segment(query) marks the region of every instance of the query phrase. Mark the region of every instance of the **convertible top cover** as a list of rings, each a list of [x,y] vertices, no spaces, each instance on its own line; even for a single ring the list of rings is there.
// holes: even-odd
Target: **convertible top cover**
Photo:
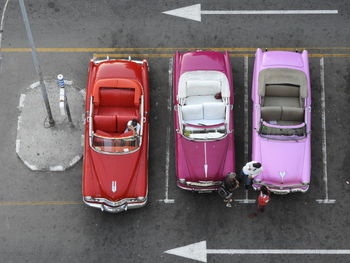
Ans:
[[[300,98],[307,98],[307,90],[308,84],[306,74],[302,71],[293,69],[285,68],[269,68],[262,70],[259,74],[258,86],[259,88],[259,96],[265,96],[265,89],[266,85],[273,84],[286,84],[300,87]]]

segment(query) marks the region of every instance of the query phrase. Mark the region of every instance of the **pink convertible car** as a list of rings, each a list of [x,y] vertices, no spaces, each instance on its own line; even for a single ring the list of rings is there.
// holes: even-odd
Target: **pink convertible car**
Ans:
[[[176,162],[177,184],[182,189],[204,192],[216,190],[221,183],[226,174],[235,170],[234,161],[234,145],[232,107],[233,109],[233,92],[231,67],[228,53],[221,53],[209,51],[198,51],[181,54],[177,52],[174,61],[174,102],[175,108],[174,113],[176,140]]]
[[[257,49],[254,68],[252,94],[253,106],[252,159],[262,163],[263,171],[259,176],[255,177],[253,188],[258,189],[263,185],[267,186],[273,193],[284,194],[292,192],[304,192],[308,190],[310,181],[311,163],[310,135],[311,127],[311,95],[308,56],[307,50],[301,53],[280,51],[264,51]]]

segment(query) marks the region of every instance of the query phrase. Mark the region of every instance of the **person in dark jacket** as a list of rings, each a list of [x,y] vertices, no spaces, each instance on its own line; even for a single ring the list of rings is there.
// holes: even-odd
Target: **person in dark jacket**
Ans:
[[[232,207],[231,203],[233,200],[232,195],[235,189],[236,189],[239,187],[239,183],[234,172],[231,172],[227,174],[222,184],[218,189],[218,193],[220,197],[222,197],[224,202],[226,203],[226,207]]]

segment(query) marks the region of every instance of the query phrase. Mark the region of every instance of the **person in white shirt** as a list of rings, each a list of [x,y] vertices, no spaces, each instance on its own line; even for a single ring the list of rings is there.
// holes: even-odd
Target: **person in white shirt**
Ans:
[[[262,167],[261,163],[254,161],[250,161],[252,162],[249,162],[242,168],[241,175],[242,178],[245,186],[245,190],[246,188],[247,190],[252,183],[252,180],[263,171],[263,167]]]
[[[133,135],[135,136],[139,134],[140,130],[140,124],[136,121],[138,120],[134,119],[129,121],[128,120],[127,126],[124,132],[125,133],[130,132],[128,131],[133,131]]]

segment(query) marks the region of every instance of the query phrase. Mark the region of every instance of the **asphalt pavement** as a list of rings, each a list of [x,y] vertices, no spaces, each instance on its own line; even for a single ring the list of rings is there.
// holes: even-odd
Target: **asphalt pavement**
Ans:
[[[349,138],[350,120],[350,2],[346,0],[330,1],[237,1],[201,1],[202,10],[338,10],[338,14],[307,15],[202,15],[201,22],[163,14],[162,12],[199,3],[192,1],[121,1],[103,0],[51,1],[37,0],[25,1],[45,79],[53,79],[60,73],[74,82],[76,88],[84,89],[86,85],[88,64],[91,56],[109,54],[119,57],[131,55],[136,58],[145,58],[149,61],[151,102],[149,172],[149,202],[146,207],[115,215],[106,213],[83,205],[81,193],[82,161],[64,172],[32,172],[16,155],[17,118],[20,96],[27,87],[38,80],[33,67],[30,51],[17,1],[10,0],[4,18],[2,49],[0,112],[0,132],[2,136],[0,156],[0,262],[196,262],[163,252],[205,240],[208,249],[242,249],[240,254],[208,253],[207,262],[350,262],[350,255],[287,254],[287,249],[350,249],[349,176],[350,162]],[[248,218],[248,214],[254,211],[256,205],[235,202],[232,208],[227,208],[216,194],[197,194],[177,189],[175,181],[174,144],[173,129],[169,139],[166,135],[167,122],[173,113],[168,110],[169,84],[169,60],[176,50],[186,51],[199,49],[230,50],[235,94],[235,121],[236,165],[239,169],[244,163],[244,121],[244,100],[245,74],[248,74],[248,86],[250,91],[255,51],[257,47],[272,49],[286,48],[290,50],[307,48],[310,53],[312,95],[312,174],[310,190],[304,194],[299,193],[272,197],[271,203],[264,214],[254,219]],[[282,249],[280,254],[247,254],[245,249]],[[166,189],[166,143],[170,139],[169,186]],[[246,199],[246,193],[241,188],[235,195],[236,199]],[[336,202],[328,204],[316,202],[327,196]],[[250,190],[247,198],[254,199],[257,194]],[[161,202],[167,195],[174,203]],[[324,127],[321,122],[323,109],[326,117]],[[326,148],[321,144],[325,135],[327,140]],[[325,105],[321,99],[323,88],[325,93]],[[0,0],[1,13],[6,0]],[[248,62],[246,70],[245,58]]]

